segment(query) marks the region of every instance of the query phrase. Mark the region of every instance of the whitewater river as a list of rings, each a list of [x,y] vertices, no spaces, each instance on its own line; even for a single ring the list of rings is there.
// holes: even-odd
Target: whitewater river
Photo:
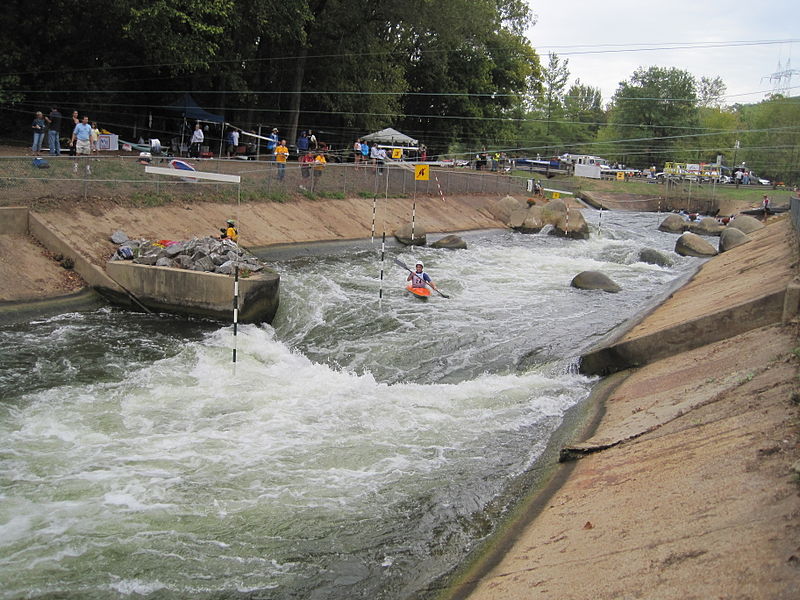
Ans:
[[[514,484],[536,472],[536,461],[567,413],[586,399],[596,380],[577,374],[576,357],[603,334],[641,310],[699,264],[671,253],[676,237],[658,232],[659,215],[585,212],[593,230],[589,242],[500,231],[467,233],[468,251],[388,249],[382,302],[378,302],[380,248],[363,243],[337,248],[332,254],[281,259],[273,263],[282,275],[281,306],[274,325],[239,327],[237,369],[231,367],[232,327],[212,323],[102,309],[95,312],[66,314],[0,329],[0,598],[54,598],[67,599],[152,598],[399,599],[413,597],[458,563],[491,530],[520,493]],[[415,299],[403,291],[405,272],[390,262],[394,256],[411,265],[419,258],[449,298]],[[605,271],[624,289],[619,295],[575,290],[568,285],[574,274],[588,269]],[[640,249],[660,248],[676,262],[668,268],[637,262]]]

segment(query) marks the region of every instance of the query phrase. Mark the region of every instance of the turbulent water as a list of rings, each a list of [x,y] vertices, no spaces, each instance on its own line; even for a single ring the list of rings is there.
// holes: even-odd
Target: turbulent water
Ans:
[[[640,310],[698,263],[671,253],[675,237],[657,232],[657,215],[586,212],[594,230],[589,242],[503,232],[470,233],[467,251],[388,249],[382,286],[379,248],[358,243],[329,255],[285,259],[275,264],[282,277],[281,307],[273,326],[240,326],[236,369],[231,365],[233,330],[216,324],[111,310],[66,314],[0,330],[0,598],[47,597],[93,599],[133,597],[386,599],[409,598],[456,564],[491,528],[513,499],[512,483],[532,468],[567,411],[586,398],[594,381],[575,372],[576,356],[606,332]],[[449,299],[436,296],[424,303],[403,291],[405,272],[390,261],[396,257],[411,265],[419,258]],[[624,288],[618,295],[569,288],[573,275],[584,270],[602,270]],[[675,262],[668,268],[637,262],[643,247],[663,249]]]

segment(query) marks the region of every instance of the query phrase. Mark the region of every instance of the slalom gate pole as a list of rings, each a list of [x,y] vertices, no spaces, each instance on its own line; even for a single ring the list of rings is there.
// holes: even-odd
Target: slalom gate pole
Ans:
[[[416,200],[414,200],[412,206],[412,219],[411,238],[412,242],[414,241],[415,237],[415,222],[416,204]]]
[[[384,272],[385,250],[385,239],[386,235],[384,230],[382,235],[381,252],[380,282],[379,287],[379,306],[382,301],[382,293],[383,291],[382,286],[384,278]]]
[[[237,336],[238,322],[239,300],[239,268],[237,264],[234,269],[234,285],[233,308],[233,341],[232,360],[235,370],[235,365],[237,361]]]
[[[415,223],[416,203],[417,181],[415,178],[414,184],[414,188],[412,208],[412,216],[411,239],[413,243],[415,236]]]
[[[376,208],[377,198],[377,194],[373,195],[372,214],[372,218],[371,239],[371,243],[374,244],[375,232]]]
[[[603,207],[601,202],[600,204],[600,211],[598,225],[598,232],[599,234],[602,228],[602,221]]]
[[[433,169],[429,169],[434,175],[435,180],[437,185],[438,191],[442,201],[444,202],[445,200],[440,183],[438,177],[436,173]]]

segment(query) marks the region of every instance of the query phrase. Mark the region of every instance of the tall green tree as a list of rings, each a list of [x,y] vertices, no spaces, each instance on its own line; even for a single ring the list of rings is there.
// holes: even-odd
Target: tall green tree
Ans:
[[[608,130],[603,137],[618,142],[610,149],[609,156],[631,165],[647,166],[661,163],[683,135],[692,135],[697,124],[697,98],[695,78],[685,70],[674,68],[654,67],[636,69],[629,80],[621,82],[613,98]]]

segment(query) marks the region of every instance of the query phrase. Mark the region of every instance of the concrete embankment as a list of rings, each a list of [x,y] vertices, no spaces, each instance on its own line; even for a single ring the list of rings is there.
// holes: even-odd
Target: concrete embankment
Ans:
[[[41,255],[37,242],[52,254],[68,259],[74,270],[88,285],[119,302],[135,307],[220,317],[231,313],[231,285],[223,282],[227,277],[202,273],[188,274],[177,269],[170,278],[156,268],[147,272],[121,267],[108,269],[108,259],[117,248],[108,238],[113,231],[122,230],[131,238],[182,240],[214,234],[227,218],[234,218],[239,225],[240,241],[245,247],[262,248],[274,245],[331,240],[353,240],[388,233],[411,220],[412,201],[408,199],[379,199],[375,204],[366,198],[340,200],[294,200],[284,203],[252,203],[237,205],[210,203],[179,203],[156,207],[134,208],[106,200],[64,202],[44,212],[35,212],[23,207],[1,209],[6,235],[0,236],[0,246],[14,247],[16,260],[0,260],[0,277],[7,281],[18,281],[33,271],[38,282],[60,276],[59,267]],[[417,200],[416,226],[432,233],[503,227],[487,210],[494,197],[465,196],[445,199],[421,198]],[[13,293],[0,294],[0,317],[22,316],[28,300],[62,298],[59,306],[65,310],[83,308],[82,299],[65,293],[57,287],[42,285],[37,293],[33,278]],[[258,276],[242,281],[243,304],[242,320],[248,321],[251,310],[258,310],[269,319],[277,307],[277,273],[270,276]],[[190,300],[195,294],[181,292],[181,285],[188,290],[203,289],[212,296]],[[190,276],[203,282],[191,284],[183,280]]]
[[[436,598],[486,600],[557,598],[564,600],[609,600],[621,598],[796,598],[800,585],[800,484],[800,398],[798,345],[797,294],[787,292],[798,273],[798,238],[785,217],[765,227],[752,241],[708,261],[689,283],[621,337],[620,342],[651,337],[648,345],[630,346],[628,360],[645,366],[618,372],[602,382],[589,402],[598,421],[582,442],[565,446],[561,458],[579,460],[560,465],[530,495],[470,563],[439,588]],[[680,329],[688,320],[704,320],[692,329]],[[784,302],[768,300],[778,294]]]

